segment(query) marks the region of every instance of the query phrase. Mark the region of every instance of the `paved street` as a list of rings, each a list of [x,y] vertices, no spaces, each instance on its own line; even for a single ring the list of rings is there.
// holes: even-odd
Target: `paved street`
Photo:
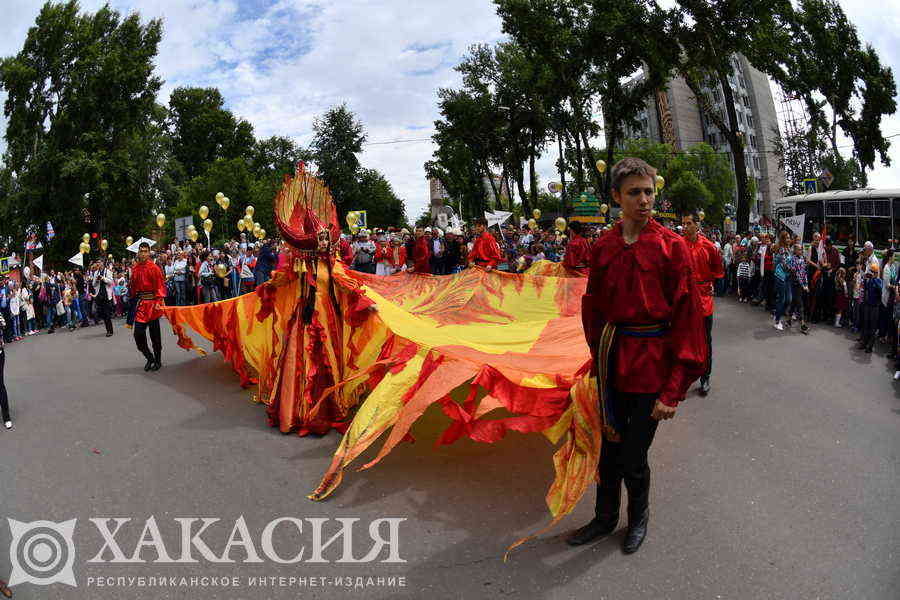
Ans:
[[[900,387],[892,383],[882,349],[870,356],[853,350],[849,332],[816,327],[809,336],[774,331],[762,310],[721,300],[716,323],[713,393],[705,400],[692,393],[675,419],[660,426],[651,460],[654,471],[650,533],[640,553],[626,557],[619,549],[623,532],[587,548],[571,549],[561,536],[591,518],[593,491],[560,527],[501,562],[505,546],[548,521],[544,498],[552,476],[551,448],[542,436],[513,434],[494,446],[464,441],[434,451],[432,443],[446,422],[441,412],[432,409],[416,431],[417,443],[402,445],[372,470],[348,473],[334,497],[320,504],[308,501],[340,438],[333,433],[323,439],[286,436],[267,426],[263,408],[251,402],[219,355],[202,358],[178,349],[170,332],[164,328],[164,369],[146,374],[128,331],[117,320],[115,337],[106,340],[101,327],[31,338],[8,347],[6,373],[16,429],[0,432],[0,514],[20,521],[77,519],[75,570],[79,587],[16,585],[15,598],[431,598],[647,598],[828,598],[893,599],[900,596]],[[243,514],[255,543],[266,524],[279,517],[359,517],[364,524],[379,517],[406,517],[400,528],[400,553],[406,564],[213,564],[175,565],[87,563],[104,544],[90,517],[133,517],[115,538],[130,557],[148,516],[154,514],[171,555],[180,555],[180,536],[175,517],[219,517],[224,522],[209,528],[203,538],[218,555],[226,543],[234,521]],[[406,587],[247,587],[249,576],[405,578]],[[240,577],[241,587],[94,587],[89,577],[165,577]],[[0,521],[0,578],[9,575],[10,528]],[[365,526],[355,530],[357,559],[371,547]],[[282,557],[312,541],[306,528],[293,547],[283,539]],[[333,561],[341,554],[332,546],[325,554]],[[237,547],[231,557],[242,561],[245,552]],[[151,561],[156,552],[145,548],[142,557]]]

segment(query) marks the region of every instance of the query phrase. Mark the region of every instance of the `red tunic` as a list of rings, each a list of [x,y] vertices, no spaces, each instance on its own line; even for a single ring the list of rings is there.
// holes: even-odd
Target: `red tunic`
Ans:
[[[685,240],[692,254],[694,273],[701,300],[702,316],[711,316],[714,310],[713,295],[713,280],[724,277],[724,265],[719,251],[709,239],[698,233],[697,240],[693,242],[686,236]]]
[[[573,234],[566,248],[563,264],[566,268],[572,269],[587,274],[590,257],[590,243],[586,238]]]
[[[664,405],[675,406],[683,399],[688,388],[705,371],[707,350],[699,297],[694,281],[691,254],[683,238],[650,219],[635,243],[626,246],[622,233],[622,224],[618,223],[591,247],[590,272],[586,293],[582,301],[582,316],[587,342],[595,357],[604,323],[647,324],[668,323],[668,332],[661,337],[634,337],[618,335],[615,344],[615,367],[611,375],[611,384],[621,392],[659,394]]]
[[[424,236],[416,239],[413,254],[414,271],[418,273],[430,273],[431,271],[430,260],[432,251],[431,250],[431,241]]]
[[[131,297],[136,297],[145,292],[153,293],[156,297],[151,300],[139,300],[135,316],[135,323],[147,323],[162,316],[162,312],[159,307],[165,299],[167,292],[164,277],[160,267],[150,260],[133,265],[129,288]]]
[[[342,261],[347,265],[352,265],[354,257],[353,251],[351,246],[349,242],[345,239],[341,237],[339,244],[340,256]]]
[[[474,263],[478,266],[495,268],[502,257],[499,246],[492,234],[488,231],[484,231],[475,241],[473,247],[468,256],[468,260]]]

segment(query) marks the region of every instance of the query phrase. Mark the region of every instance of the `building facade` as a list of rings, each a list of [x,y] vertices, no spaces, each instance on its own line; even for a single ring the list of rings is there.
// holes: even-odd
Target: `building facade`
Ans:
[[[733,92],[738,126],[746,141],[745,150],[748,177],[754,178],[757,189],[756,202],[751,207],[751,222],[757,222],[763,217],[772,218],[772,202],[781,197],[786,180],[775,151],[775,142],[780,135],[777,115],[768,76],[753,67],[741,54],[732,57],[733,74],[728,77]],[[727,155],[734,170],[734,158],[724,136],[700,108],[694,95],[683,78],[677,77],[669,82],[668,89],[657,96],[648,98],[645,108],[639,116],[639,126],[628,131],[628,137],[648,139],[661,142],[671,141],[679,151],[705,141],[717,151]],[[721,86],[706,90],[713,107],[728,121]]]

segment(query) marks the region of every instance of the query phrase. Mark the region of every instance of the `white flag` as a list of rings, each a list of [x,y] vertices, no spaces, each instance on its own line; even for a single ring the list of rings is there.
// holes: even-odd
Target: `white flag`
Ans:
[[[79,253],[68,259],[68,262],[72,263],[80,267],[84,268],[83,261],[83,254]]]
[[[511,216],[512,212],[502,211],[497,211],[493,213],[485,211],[484,215],[487,222],[488,227],[495,225],[501,225]]]
[[[43,255],[41,255],[33,260],[33,263],[36,268],[43,272],[44,271],[43,264]]]
[[[797,215],[790,217],[782,217],[781,222],[791,230],[795,235],[799,237],[802,243],[804,234],[805,224],[805,215]]]
[[[145,237],[142,237],[126,248],[127,250],[132,252],[136,254],[138,253],[140,244],[144,243],[144,242],[148,243],[151,248],[156,244],[156,241]]]

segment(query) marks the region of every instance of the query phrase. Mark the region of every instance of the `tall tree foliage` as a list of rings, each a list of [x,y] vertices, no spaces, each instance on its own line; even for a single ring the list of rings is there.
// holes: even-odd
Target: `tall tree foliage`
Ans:
[[[7,223],[20,233],[30,224],[50,220],[71,225],[57,230],[60,241],[52,248],[66,247],[53,255],[67,255],[84,229],[93,229],[114,235],[125,230],[135,216],[144,214],[156,195],[150,185],[157,158],[152,145],[161,127],[154,100],[162,82],[153,73],[153,62],[161,36],[161,23],[155,20],[143,23],[136,13],[125,17],[107,6],[92,14],[80,13],[77,2],[73,0],[62,4],[44,4],[19,53],[0,62],[0,85],[8,94],[4,109],[7,119],[5,167],[12,173],[17,187],[4,200]]]

